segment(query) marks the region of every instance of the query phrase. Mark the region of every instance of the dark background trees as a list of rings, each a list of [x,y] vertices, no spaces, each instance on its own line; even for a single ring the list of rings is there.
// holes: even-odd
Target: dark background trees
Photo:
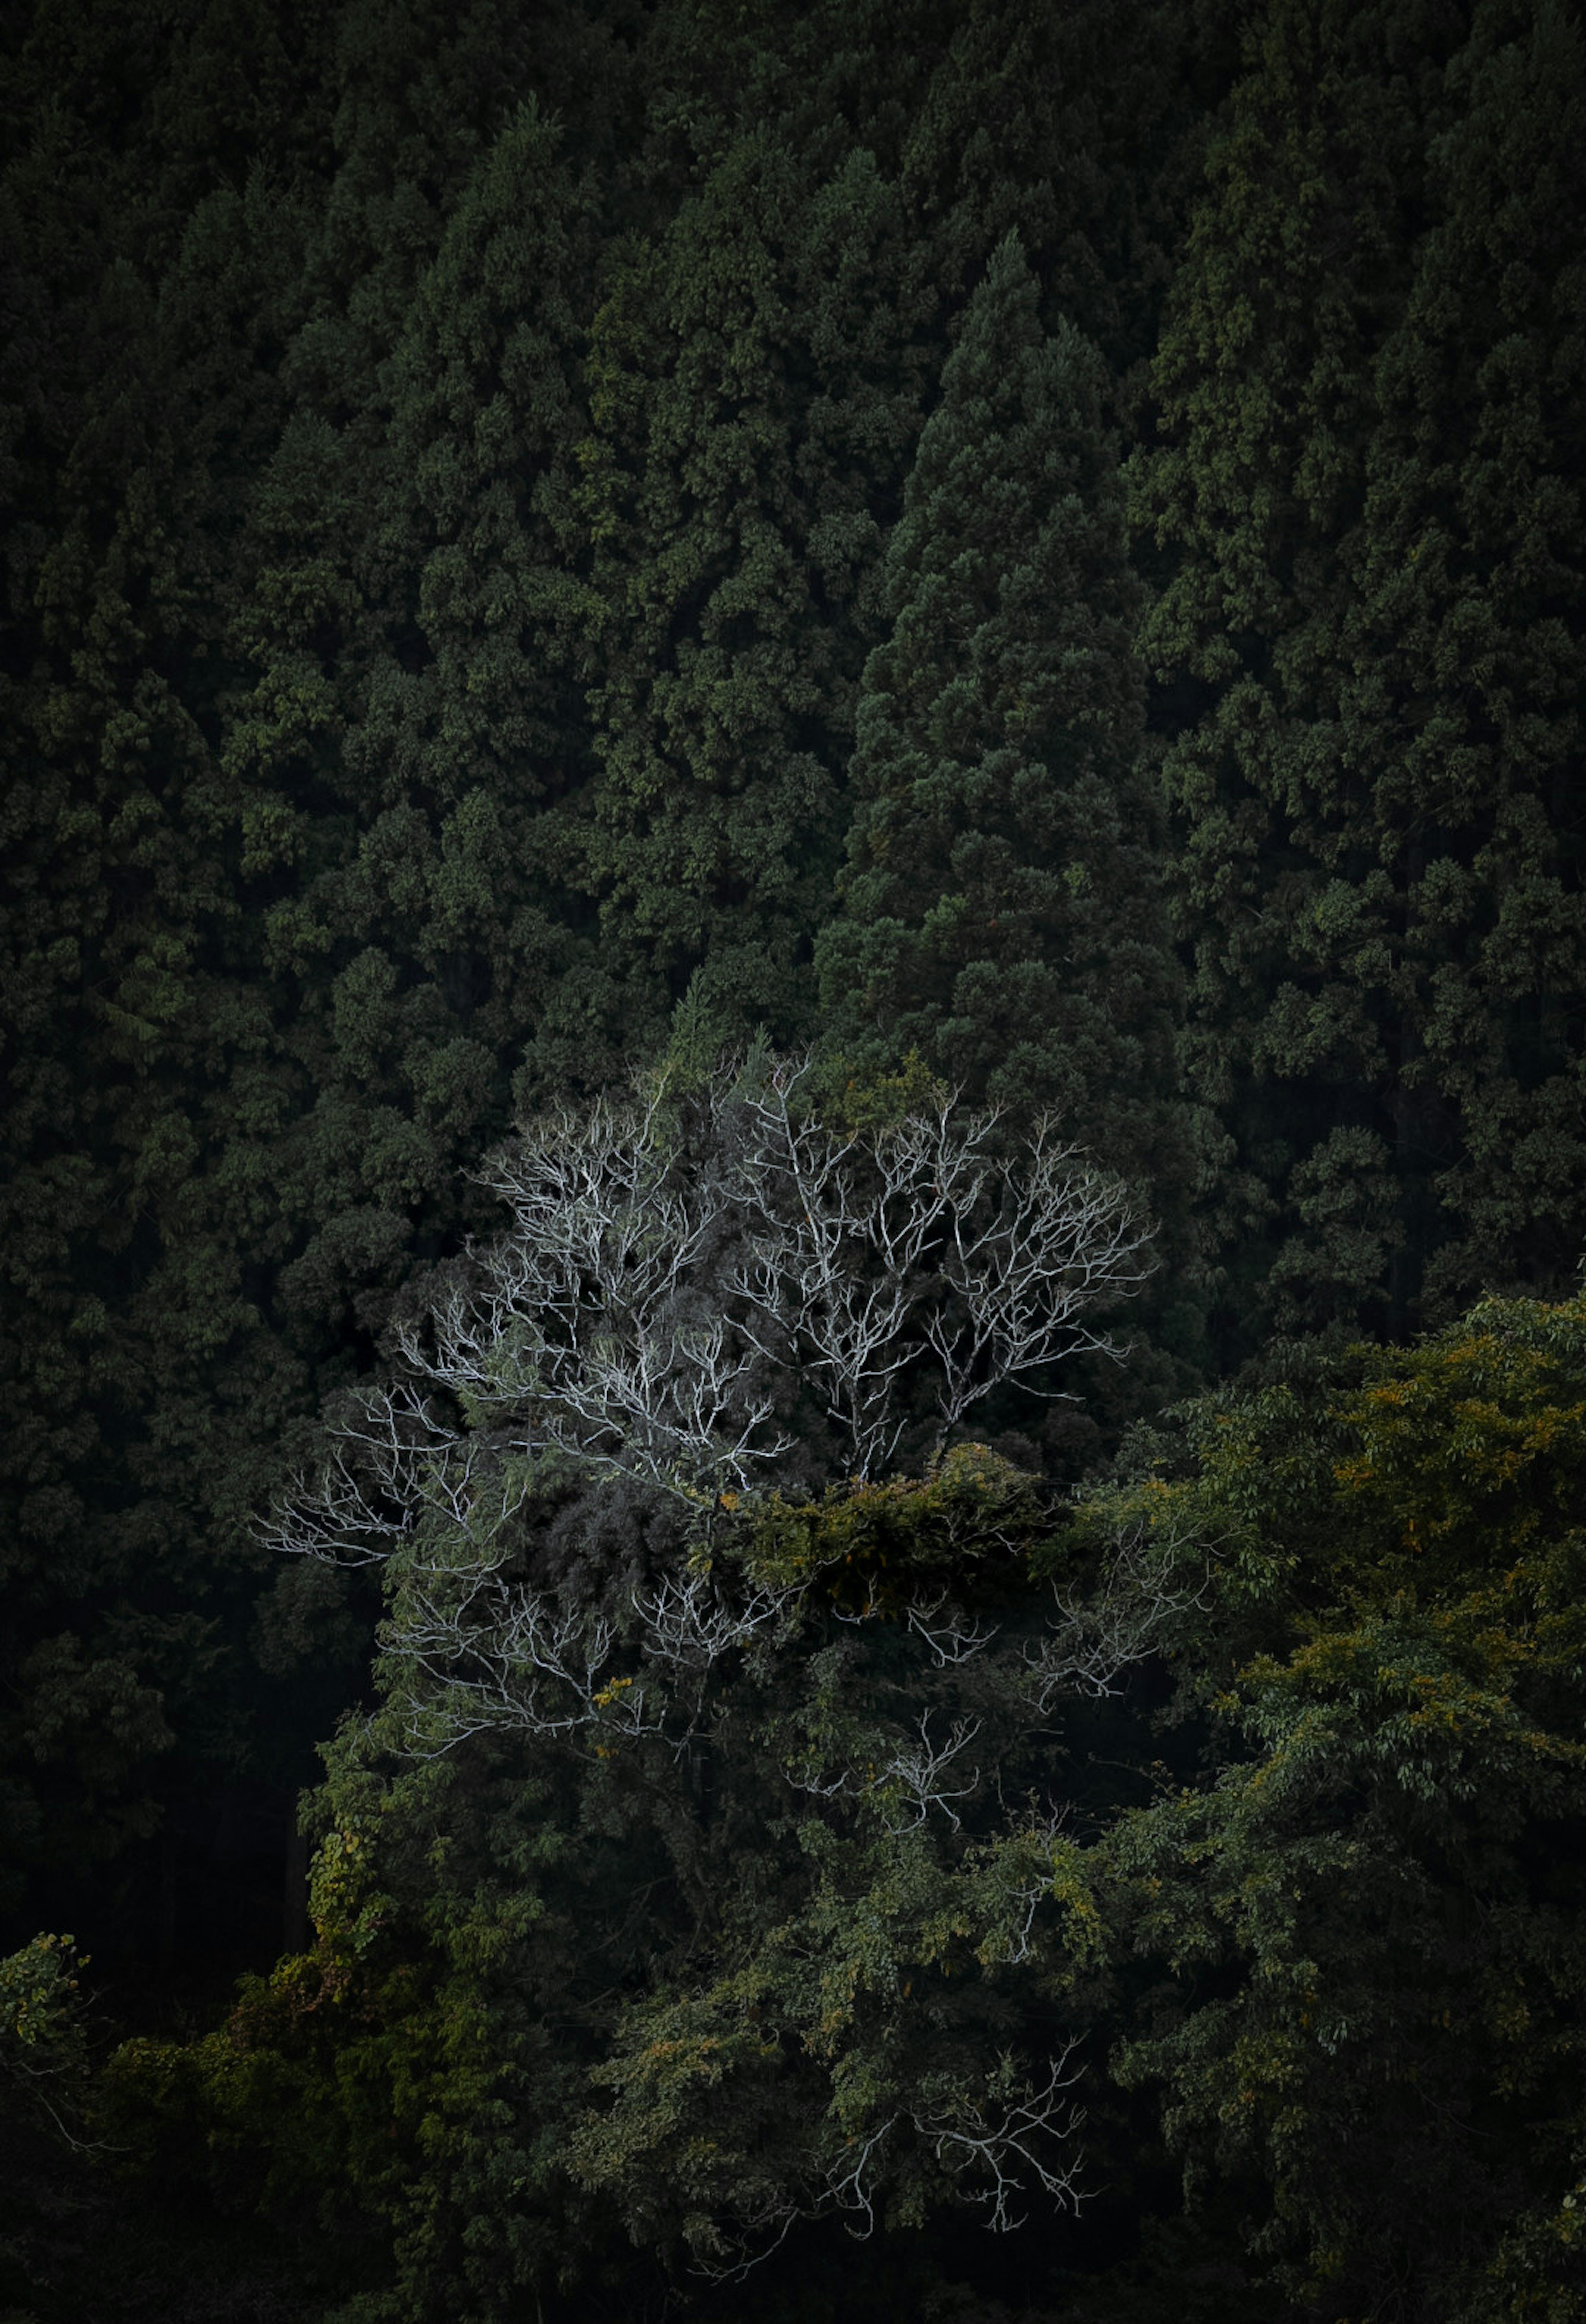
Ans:
[[[1574,1139],[1580,947],[1579,793],[1579,325],[1582,284],[1568,214],[1572,146],[1548,126],[1581,103],[1579,28],[1549,12],[1343,7],[1268,11],[1207,150],[1206,169],[1152,372],[1167,444],[1137,458],[1139,517],[1168,560],[1139,648],[1176,701],[1164,761],[1179,931],[1192,963],[1185,1050],[1189,1081],[1231,1140],[1214,1201],[1217,1239],[1231,1257],[1228,1328],[1317,1329],[1334,1320],[1394,1332],[1442,1316],[1485,1281],[1561,1283],[1581,1240],[1581,1160]]]

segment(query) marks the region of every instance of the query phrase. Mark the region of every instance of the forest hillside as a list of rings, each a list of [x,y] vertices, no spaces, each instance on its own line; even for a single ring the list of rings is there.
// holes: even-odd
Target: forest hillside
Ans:
[[[770,2324],[1565,2324],[1586,2310],[1586,29],[1555,0],[21,0],[0,14],[0,1351],[6,1404],[0,1566],[0,2319],[6,2324],[572,2324],[596,2312]]]

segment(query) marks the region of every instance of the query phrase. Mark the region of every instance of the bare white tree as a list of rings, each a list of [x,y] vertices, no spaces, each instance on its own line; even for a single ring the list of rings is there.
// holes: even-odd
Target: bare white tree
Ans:
[[[521,1490],[528,1464],[553,1456],[628,1479],[698,1517],[753,1489],[793,1447],[781,1414],[803,1387],[834,1428],[846,1474],[868,1480],[894,1459],[908,1422],[903,1379],[934,1378],[937,1450],[980,1398],[1083,1351],[1110,1348],[1093,1319],[1135,1290],[1148,1271],[1148,1238],[1120,1183],[1093,1169],[1046,1123],[1001,1145],[998,1113],[963,1113],[949,1098],[862,1140],[831,1130],[806,1102],[807,1067],[774,1060],[748,1084],[725,1084],[696,1100],[687,1130],[659,1081],[626,1106],[607,1102],[527,1128],[487,1162],[481,1180],[507,1204],[512,1223],[399,1334],[400,1376],[356,1397],[343,1415],[318,1476],[302,1482],[269,1536],[279,1548],[357,1563],[387,1557],[430,1509],[475,1528],[483,1499]]]
[[[779,1414],[801,1384],[833,1427],[846,1473],[870,1480],[895,1459],[908,1416],[899,1393],[904,1379],[934,1375],[938,1446],[991,1391],[1083,1351],[1110,1348],[1093,1319],[1144,1280],[1148,1239],[1121,1184],[1093,1168],[1046,1122],[1010,1143],[995,1111],[965,1114],[949,1098],[862,1140],[826,1127],[807,1102],[807,1068],[772,1062],[751,1086],[726,1085],[698,1099],[686,1135],[660,1083],[626,1105],[604,1102],[529,1127],[489,1160],[481,1181],[507,1204],[512,1222],[398,1339],[406,1375],[349,1428],[354,1460],[376,1489],[369,1509],[327,1471],[318,1526],[327,1550],[369,1521],[363,1554],[381,1555],[384,1507],[407,1500],[411,1465],[436,1449],[435,1397],[455,1404],[521,1455],[557,1452],[701,1509],[752,1489],[792,1447]]]
[[[817,1115],[803,1064],[773,1059],[677,1102],[656,1079],[626,1103],[605,1102],[528,1127],[488,1160],[481,1180],[505,1204],[510,1223],[399,1331],[399,1370],[348,1400],[317,1474],[302,1479],[267,1529],[274,1547],[350,1564],[398,1561],[388,1658],[404,1662],[415,1748],[493,1727],[567,1737],[603,1724],[633,1734],[673,1729],[716,1663],[776,1633],[788,1593],[724,1589],[705,1572],[672,1574],[613,1617],[567,1607],[509,1573],[516,1511],[549,1463],[622,1479],[683,1512],[696,1538],[771,1473],[793,1444],[785,1416],[813,1397],[850,1478],[869,1480],[891,1462],[925,1392],[934,1400],[936,1450],[992,1389],[1107,1343],[1094,1319],[1143,1280],[1148,1238],[1120,1183],[1095,1170],[1046,1122],[1013,1138],[995,1112],[964,1112],[948,1096],[864,1139],[842,1135]],[[1061,1607],[1053,1638],[1028,1657],[1028,1683],[1040,1710],[1061,1686],[1100,1691],[1148,1646],[1154,1619],[1133,1577],[1099,1607]],[[962,1742],[937,1750],[923,1729],[885,1772],[890,1797],[919,1817],[964,1795],[945,1772]],[[908,1614],[942,1670],[980,1655],[996,1634],[943,1602]]]

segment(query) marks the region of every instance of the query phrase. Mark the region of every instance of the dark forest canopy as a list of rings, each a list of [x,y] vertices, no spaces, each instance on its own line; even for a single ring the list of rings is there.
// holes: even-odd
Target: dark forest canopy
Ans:
[[[1578,1673],[1566,1652],[1586,1241],[1586,41],[1554,0],[21,0],[0,18],[0,2024],[19,2088],[56,2091],[51,2119],[145,2144],[217,2208],[212,2252],[150,2246],[150,2282],[217,2266],[233,2289],[194,2316],[586,2313],[595,2297],[724,2317],[739,2296],[689,2275],[774,2219],[809,2275],[788,2319],[885,2315],[1097,2324],[1155,2316],[1547,2319],[1572,2315],[1581,1994],[1565,1868],[1580,1847]],[[521,1734],[423,1757],[392,1711],[411,1579],[282,1557],[270,1545],[290,1479],[311,1471],[512,1209],[498,1158],[662,1091],[670,1169],[737,1189],[679,1327],[761,1312],[719,1272],[754,1197],[729,1158],[770,1077],[800,1059],[802,1134],[882,1171],[909,1125],[1000,1108],[986,1166],[1010,1205],[1027,1140],[1047,1139],[1149,1238],[1151,1273],[1113,1317],[932,1435],[908,1404],[895,1472],[844,1479],[807,1381],[741,1511],[733,1586],[888,1544],[914,1580],[853,1602],[808,1582],[770,1658],[724,1679],[670,1792],[637,1742],[634,1777]],[[1151,1595],[1120,1545],[1160,1489],[1199,1582],[1158,1574],[1167,1627],[1037,1748],[994,1652],[974,1685],[909,1627],[936,1593],[1027,1649],[1046,1589],[1077,1623]],[[963,2225],[965,2107],[1007,2125],[1071,2037],[1107,2193],[1076,2218],[1047,2190],[1018,2235]],[[620,1622],[699,1547],[628,1478],[539,1483],[515,1554]],[[974,1807],[794,1812],[798,1775],[983,1729]],[[66,1945],[75,1931],[104,1977],[106,2029],[219,2023],[230,1977],[287,1954],[224,2033],[124,2056],[97,2098]],[[40,2224],[60,2191],[23,2197],[0,2291],[22,2313],[94,2312]],[[294,2205],[307,2167],[335,2228],[280,2273],[257,2205]],[[1043,1902],[1015,1963],[998,1904],[1049,1843]],[[895,2208],[847,2290],[853,2203]],[[271,2143],[285,2104],[316,2114],[311,2167]],[[89,2173],[105,2254],[137,2193]],[[309,1932],[293,1801],[318,1782]],[[1459,1537],[1447,1572],[1404,1564],[1406,1542]],[[1073,1803],[1061,1841],[1010,1803]]]

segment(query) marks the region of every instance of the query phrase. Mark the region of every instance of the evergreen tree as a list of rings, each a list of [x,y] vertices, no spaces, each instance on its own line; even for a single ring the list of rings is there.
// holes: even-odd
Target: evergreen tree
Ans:
[[[261,562],[251,604],[258,676],[228,727],[227,754],[258,835],[250,866],[262,894],[274,1014],[298,1079],[290,1149],[274,1134],[282,1305],[303,1327],[338,1333],[360,1296],[364,1329],[378,1329],[380,1301],[407,1269],[415,1230],[435,1239],[455,1222],[458,1164],[506,1116],[512,1073],[569,938],[542,814],[579,754],[563,712],[554,639],[558,565],[541,503],[553,447],[570,440],[577,207],[552,127],[530,106],[488,143],[418,282],[383,374],[390,408],[337,427],[312,408],[295,414],[256,490],[253,519]]]
[[[969,306],[915,458],[884,568],[891,633],[866,663],[852,777],[856,804],[840,914],[821,935],[819,965],[827,1038],[862,1074],[915,1049],[956,1084],[1001,1101],[1057,1107],[1071,1130],[1111,1162],[1158,1185],[1170,1175],[1162,1146],[1173,973],[1161,936],[1150,797],[1139,765],[1142,693],[1130,643],[1139,597],[1124,556],[1120,493],[1102,420],[1103,381],[1096,354],[1068,324],[1043,331],[1037,289],[1015,235],[1001,241]]]
[[[828,894],[842,825],[841,782],[881,537],[876,513],[908,456],[927,363],[921,333],[936,295],[906,235],[896,189],[829,126],[801,152],[778,122],[741,131],[702,161],[701,177],[663,234],[617,246],[592,331],[587,369],[591,430],[577,452],[589,595],[579,653],[597,772],[566,821],[579,880],[600,912],[598,957],[559,1008],[597,1010],[584,1047],[660,1046],[675,1002],[699,970],[713,1000],[787,1038],[808,1030],[808,947]]]
[[[964,296],[1003,235],[1016,232],[1047,301],[1097,346],[1115,383],[1136,372],[1153,346],[1200,121],[1231,68],[1222,12],[1141,0],[1037,10],[1001,0],[969,0],[969,5],[926,13],[917,42],[932,70],[908,109],[899,105],[898,175],[944,284]],[[866,84],[841,86],[844,109],[881,108],[897,84],[868,57]],[[842,42],[829,42],[829,73],[844,59]]]
[[[529,308],[521,278],[503,281],[502,186],[530,193],[539,152],[483,162],[429,302],[414,292],[475,163],[517,106],[509,75],[572,78],[564,41],[486,5],[465,18],[349,8],[290,41],[276,10],[215,5],[168,17],[44,7],[13,63],[8,97],[18,132],[4,185],[16,331],[5,348],[7,488],[5,1115],[9,1374],[7,1577],[20,1617],[8,1634],[5,1755],[45,1857],[69,1868],[156,1821],[141,1763],[182,1738],[166,1788],[300,1768],[308,1736],[264,1702],[248,1630],[263,1572],[250,1525],[323,1367],[344,1364],[410,1261],[416,1215],[437,1240],[455,1220],[456,1163],[507,1111],[542,933],[497,886],[500,822],[539,736],[491,757],[456,712],[475,672],[451,652],[439,709],[381,721],[451,523],[487,530],[493,445],[487,423],[450,508],[435,394],[462,409],[479,386],[438,320],[448,299],[490,365],[488,304]],[[566,308],[562,180],[548,161],[527,266],[547,312]],[[494,447],[497,472],[564,429],[544,374],[528,385],[508,360],[528,439]],[[448,787],[423,720],[452,722]]]
[[[265,1436],[282,1418],[281,1368],[262,1341],[215,1162],[226,1139],[229,1083],[249,1102],[269,1031],[236,976],[236,904],[215,730],[226,678],[226,599],[234,584],[239,473],[258,456],[278,408],[262,343],[290,254],[290,215],[272,198],[271,172],[294,167],[316,115],[268,13],[239,9],[223,30],[207,11],[177,29],[135,7],[102,18],[69,6],[41,10],[10,69],[17,131],[3,190],[17,332],[6,343],[7,561],[5,1080],[7,1449],[5,1759],[18,1786],[46,1803],[32,1855],[69,1872],[152,1825],[144,1761],[180,1731],[211,1764],[237,1751],[232,1553],[257,1483],[215,1457],[244,1411]],[[246,193],[224,182],[224,167],[253,162]]]
[[[1401,323],[1384,346],[1374,382],[1380,417],[1369,456],[1363,533],[1351,547],[1350,601],[1341,632],[1341,715],[1352,731],[1380,722],[1378,823],[1404,832],[1406,966],[1383,1016],[1397,1038],[1392,1137],[1400,1181],[1432,1166],[1438,1219],[1424,1296],[1440,1313],[1485,1284],[1568,1285],[1586,1235],[1586,894],[1575,798],[1586,770],[1581,709],[1586,668],[1586,265],[1569,221],[1586,196],[1578,122],[1586,101],[1586,37],[1563,10],[1487,6],[1475,10],[1470,40],[1446,72],[1447,124],[1427,150],[1427,200],[1434,217]]]

